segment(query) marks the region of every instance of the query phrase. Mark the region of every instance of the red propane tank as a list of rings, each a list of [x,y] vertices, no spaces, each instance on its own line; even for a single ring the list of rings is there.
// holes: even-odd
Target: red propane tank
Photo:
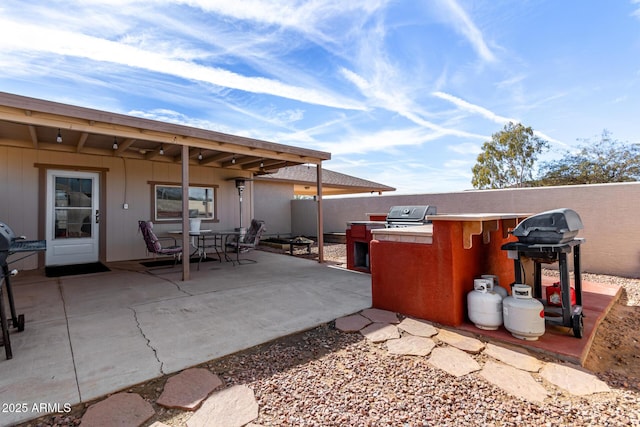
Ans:
[[[562,306],[562,295],[561,291],[560,282],[555,282],[554,284],[546,289],[547,303],[552,306]],[[570,287],[570,297],[571,305],[576,305],[576,296],[574,288]]]

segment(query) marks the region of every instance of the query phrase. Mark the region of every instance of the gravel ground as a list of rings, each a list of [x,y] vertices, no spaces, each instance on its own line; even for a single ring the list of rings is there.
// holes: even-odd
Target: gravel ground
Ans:
[[[533,374],[552,393],[542,406],[510,396],[486,382],[475,373],[457,379],[427,364],[428,358],[391,355],[380,345],[369,342],[360,335],[339,332],[329,324],[301,333],[290,336],[200,365],[221,377],[227,386],[244,383],[254,390],[260,409],[256,424],[267,426],[443,426],[476,425],[514,426],[523,425],[566,426],[613,426],[640,425],[640,368],[629,359],[615,370],[614,362],[604,362],[594,371],[613,388],[611,392],[582,397],[571,396]],[[608,353],[619,354],[623,347],[630,357],[640,354],[638,321],[615,326],[621,330],[611,331],[612,326],[603,323],[594,342],[602,352],[598,355],[602,361]],[[633,280],[584,274],[585,280],[619,284],[625,287],[625,297],[617,304],[622,309],[630,309],[636,317],[639,312],[640,280]],[[157,415],[149,423],[160,421],[170,426],[184,426],[191,413],[161,408],[154,404]],[[160,378],[129,389],[153,403],[159,395],[166,378]],[[75,425],[88,405],[79,405],[66,419],[49,417],[28,424],[50,426],[57,420],[60,426]],[[344,245],[329,245],[325,249],[325,260],[337,264],[344,263]],[[613,339],[624,340],[613,348],[608,344]],[[488,356],[476,355],[476,360],[482,365]]]

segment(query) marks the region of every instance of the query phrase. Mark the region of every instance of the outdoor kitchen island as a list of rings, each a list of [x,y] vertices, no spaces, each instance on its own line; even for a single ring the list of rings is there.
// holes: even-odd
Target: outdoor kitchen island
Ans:
[[[507,284],[513,281],[513,262],[501,248],[503,244],[517,239],[507,233],[530,214],[502,213],[457,214],[428,215],[433,224],[403,228],[383,228],[370,230],[374,238],[370,244],[370,264],[372,279],[372,307],[388,310],[450,326],[458,326],[465,321],[467,293],[473,290],[474,279],[483,274],[497,275],[501,284]]]

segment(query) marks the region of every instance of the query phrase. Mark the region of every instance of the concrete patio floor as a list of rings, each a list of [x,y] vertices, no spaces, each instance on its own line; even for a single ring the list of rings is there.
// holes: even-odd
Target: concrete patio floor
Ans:
[[[313,261],[255,250],[246,256],[259,262],[235,266],[228,262],[209,261],[201,264],[199,272],[192,263],[192,280],[182,283],[180,268],[145,268],[137,262],[110,263],[111,272],[55,278],[45,278],[42,272],[22,272],[12,280],[17,313],[26,315],[25,331],[11,333],[13,360],[0,359],[0,402],[17,404],[0,415],[0,425],[6,426],[72,405],[94,399],[138,383],[316,326],[371,306],[371,281],[369,275],[319,264]]]

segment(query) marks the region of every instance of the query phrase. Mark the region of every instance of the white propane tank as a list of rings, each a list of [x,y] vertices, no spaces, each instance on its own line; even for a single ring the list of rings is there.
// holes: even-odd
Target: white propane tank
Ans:
[[[515,337],[520,339],[534,341],[545,333],[545,328],[544,307],[542,303],[532,297],[532,290],[531,286],[520,284],[514,284],[512,288],[512,296],[506,297],[503,301],[503,315],[505,328]]]
[[[489,279],[474,279],[474,290],[467,294],[468,317],[473,322],[476,327],[486,330],[496,330],[502,323],[502,297],[490,290],[493,282]]]
[[[509,295],[508,294],[507,290],[503,287],[499,285],[499,281],[498,276],[494,275],[484,274],[486,275],[481,275],[481,278],[486,279],[491,279],[492,281],[492,291],[500,295],[503,299],[507,297]]]

